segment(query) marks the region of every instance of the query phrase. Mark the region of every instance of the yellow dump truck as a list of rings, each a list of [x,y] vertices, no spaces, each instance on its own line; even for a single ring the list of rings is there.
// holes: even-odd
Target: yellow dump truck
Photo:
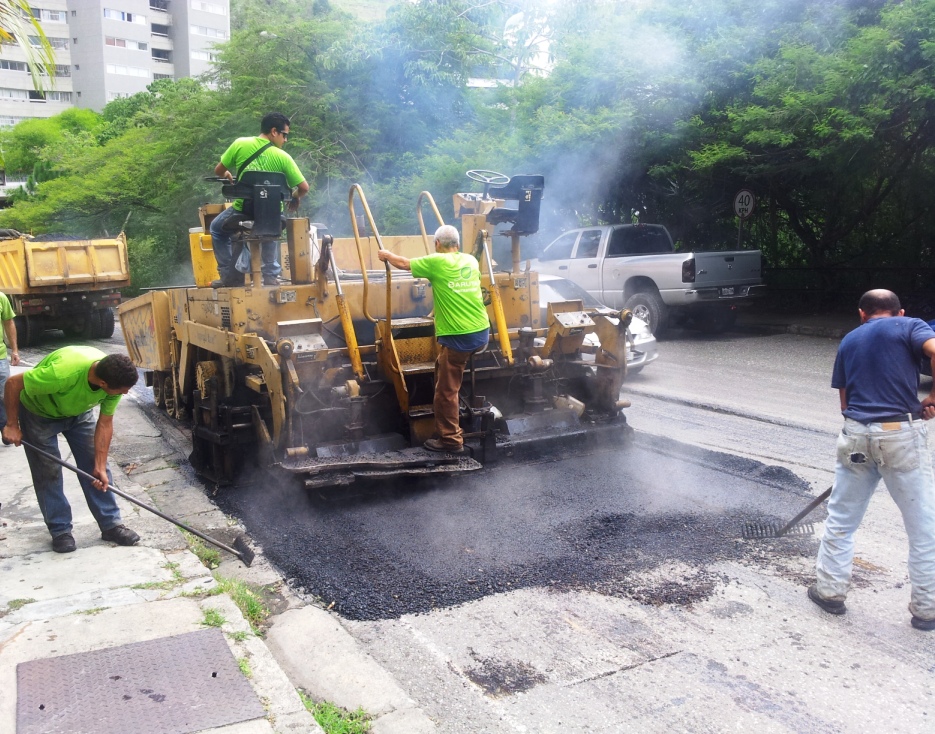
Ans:
[[[115,328],[114,308],[121,302],[120,289],[130,284],[126,237],[122,232],[115,238],[84,240],[72,240],[60,238],[32,238],[12,230],[0,230],[0,290],[10,297],[17,316],[15,321],[19,346],[26,347],[35,344],[43,330],[60,329],[71,335],[86,338],[110,338]]]
[[[174,417],[192,422],[192,464],[202,476],[220,485],[231,481],[247,455],[302,479],[308,488],[323,488],[362,480],[468,472],[503,457],[617,441],[630,434],[619,395],[627,366],[629,312],[585,308],[581,300],[540,304],[538,276],[520,263],[519,237],[537,230],[543,177],[469,172],[469,176],[484,183],[484,192],[454,195],[454,208],[461,225],[463,249],[478,256],[491,326],[490,343],[471,358],[462,386],[460,419],[468,454],[438,454],[422,447],[433,432],[434,365],[437,352],[431,283],[388,268],[375,256],[381,248],[414,257],[435,249],[421,217],[426,204],[440,223],[441,214],[427,191],[415,202],[422,235],[381,237],[360,185],[351,186],[348,199],[353,237],[333,240],[302,219],[287,219],[287,238],[283,245],[284,283],[263,286],[257,247],[252,248],[252,271],[242,286],[211,288],[217,275],[208,224],[223,207],[214,204],[201,209],[202,227],[191,230],[190,240],[195,286],[154,291],[120,305],[119,315],[129,355],[144,372],[157,405]],[[489,254],[494,234],[510,237],[513,261],[498,271]],[[276,185],[265,185],[255,197],[277,201]],[[272,229],[279,233],[278,204]],[[503,223],[513,228],[494,232]]]

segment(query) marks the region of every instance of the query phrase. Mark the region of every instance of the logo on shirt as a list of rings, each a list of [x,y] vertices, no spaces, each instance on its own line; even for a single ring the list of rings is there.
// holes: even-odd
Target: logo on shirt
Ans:
[[[461,268],[460,272],[460,276],[462,280],[469,280],[472,275],[472,269],[468,266],[466,266]]]

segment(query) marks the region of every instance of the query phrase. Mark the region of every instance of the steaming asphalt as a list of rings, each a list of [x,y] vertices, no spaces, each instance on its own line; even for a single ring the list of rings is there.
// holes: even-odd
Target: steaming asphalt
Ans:
[[[533,464],[506,464],[455,479],[371,487],[363,498],[323,500],[302,488],[265,475],[225,490],[216,497],[224,510],[243,519],[250,535],[288,578],[345,617],[357,620],[378,620],[458,605],[492,594],[529,587],[592,591],[651,604],[691,604],[707,597],[716,586],[706,567],[721,560],[779,563],[789,555],[814,556],[815,540],[742,541],[741,528],[745,520],[788,519],[810,499],[804,483],[786,470],[657,438],[637,439],[622,448]],[[670,580],[648,588],[633,576],[674,560],[696,569],[689,582]]]

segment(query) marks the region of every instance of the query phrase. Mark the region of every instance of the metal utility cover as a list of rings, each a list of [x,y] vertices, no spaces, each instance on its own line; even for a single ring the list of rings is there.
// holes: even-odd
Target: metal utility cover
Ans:
[[[264,717],[266,713],[252,688],[241,672],[220,630],[210,629],[84,653],[30,661],[17,665],[17,734],[183,734]]]

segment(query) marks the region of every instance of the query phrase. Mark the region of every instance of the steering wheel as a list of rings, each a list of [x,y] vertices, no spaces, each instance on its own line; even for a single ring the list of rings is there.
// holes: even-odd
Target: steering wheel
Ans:
[[[503,174],[493,171],[481,169],[473,169],[466,172],[467,177],[473,180],[484,184],[482,197],[485,201],[489,199],[488,191],[491,185],[502,185],[509,182],[509,177]]]
[[[474,169],[466,171],[466,176],[471,179],[488,185],[502,185],[508,183],[510,178],[504,174],[493,171],[480,169]]]

